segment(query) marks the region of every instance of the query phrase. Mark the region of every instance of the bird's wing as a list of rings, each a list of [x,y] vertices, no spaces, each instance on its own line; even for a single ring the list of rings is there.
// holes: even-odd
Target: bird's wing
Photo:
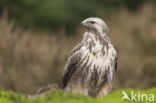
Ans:
[[[78,51],[78,49],[79,51],[82,46],[83,46],[80,42],[80,45],[79,43],[76,47],[75,46],[69,54],[69,57],[74,53]]]
[[[62,83],[63,83],[63,88],[65,88],[72,75],[77,68],[81,61],[81,55],[80,48],[83,46],[80,44],[76,46],[71,52],[68,58],[67,64],[66,65],[64,69],[64,71]]]

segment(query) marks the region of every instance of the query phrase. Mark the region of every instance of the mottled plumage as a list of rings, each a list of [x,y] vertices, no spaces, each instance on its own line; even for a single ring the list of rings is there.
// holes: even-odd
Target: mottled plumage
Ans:
[[[117,55],[116,51],[112,45],[109,38],[109,30],[107,26],[104,21],[98,18],[93,17],[85,20],[81,23],[81,24],[87,28],[87,30],[84,35],[82,41],[73,49],[69,55],[67,62],[67,63],[64,69],[63,80],[63,88],[64,92],[70,92],[83,94],[89,96],[98,97],[102,97],[102,96],[107,94],[111,88],[114,78],[114,74],[116,70],[117,66]]]

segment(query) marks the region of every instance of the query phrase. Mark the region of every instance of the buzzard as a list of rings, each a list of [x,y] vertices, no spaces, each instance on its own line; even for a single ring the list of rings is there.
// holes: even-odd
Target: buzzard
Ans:
[[[101,97],[107,94],[111,88],[113,83],[114,77],[115,72],[117,68],[117,53],[110,41],[109,36],[109,30],[107,26],[103,20],[99,18],[95,17],[90,17],[81,22],[81,25],[87,28],[85,32],[81,42],[73,49],[69,55],[67,62],[64,68],[63,81],[62,79],[63,85],[63,89],[65,93],[68,92],[84,94],[85,95],[95,97]]]

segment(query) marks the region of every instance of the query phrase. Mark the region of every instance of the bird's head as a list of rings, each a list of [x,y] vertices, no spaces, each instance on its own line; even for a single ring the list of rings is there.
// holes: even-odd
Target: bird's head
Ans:
[[[80,25],[81,25],[85,27],[90,31],[104,33],[108,34],[109,32],[109,30],[106,24],[102,19],[95,17],[91,17],[89,18],[88,18],[83,21],[82,21]]]

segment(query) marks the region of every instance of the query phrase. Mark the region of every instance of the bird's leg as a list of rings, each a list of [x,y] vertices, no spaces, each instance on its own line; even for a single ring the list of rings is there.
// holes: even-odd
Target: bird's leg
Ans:
[[[107,83],[105,86],[98,90],[97,95],[98,98],[100,98],[108,94],[109,90],[109,85]]]

